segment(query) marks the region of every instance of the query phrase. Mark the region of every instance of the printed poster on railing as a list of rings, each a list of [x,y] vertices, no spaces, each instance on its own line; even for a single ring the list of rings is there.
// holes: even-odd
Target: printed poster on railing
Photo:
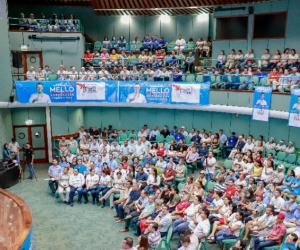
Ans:
[[[15,81],[18,100],[21,103],[38,103],[36,104],[44,103],[87,102],[118,102],[118,81],[79,81],[73,80],[75,81]]]
[[[141,103],[174,104],[197,105],[209,105],[210,83],[183,82],[167,82],[147,81],[143,82],[134,81],[130,82],[120,82],[119,89],[119,101],[125,103]]]
[[[253,107],[252,118],[253,120],[266,121],[266,123],[269,119],[270,106],[271,104],[272,87],[268,87],[258,86],[259,87],[256,87],[254,92]]]
[[[292,90],[290,103],[289,116],[289,126],[300,127],[300,89],[297,88],[296,90],[296,88]]]

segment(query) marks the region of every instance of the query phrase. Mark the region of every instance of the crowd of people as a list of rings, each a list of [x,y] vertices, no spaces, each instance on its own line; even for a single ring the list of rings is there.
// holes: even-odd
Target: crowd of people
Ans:
[[[21,28],[25,30],[32,31],[41,31],[43,32],[48,31],[71,32],[78,31],[80,28],[79,24],[79,20],[75,20],[74,14],[70,14],[70,15],[69,19],[64,16],[64,14],[61,14],[58,18],[57,14],[53,13],[52,17],[46,17],[46,14],[42,13],[41,12],[40,19],[36,19],[33,13],[29,13],[29,18],[26,18],[24,13],[20,13],[20,18],[18,18],[18,22],[16,25]],[[15,23],[13,17],[10,21],[11,24]]]
[[[62,137],[58,144],[60,157],[53,160],[48,172],[49,176],[49,185],[53,194],[57,192],[66,205],[73,206],[76,190],[78,194],[77,202],[79,206],[82,202],[82,197],[85,204],[90,203],[105,208],[109,199],[109,209],[116,212],[114,218],[117,223],[125,223],[121,233],[130,231],[130,223],[136,226],[135,235],[139,236],[139,249],[154,249],[167,234],[172,229],[172,237],[179,234],[180,238],[176,249],[197,249],[201,242],[224,244],[225,239],[239,239],[235,247],[243,250],[249,243],[251,248],[258,250],[283,243],[284,248],[296,249],[296,243],[299,237],[300,209],[297,198],[300,193],[300,167],[286,168],[284,164],[278,163],[275,157],[277,153],[284,153],[286,157],[296,152],[292,142],[285,143],[281,139],[277,145],[272,137],[266,142],[261,135],[255,141],[251,134],[246,139],[243,134],[236,136],[234,132],[227,136],[222,129],[213,134],[204,130],[198,131],[194,128],[188,133],[183,126],[178,129],[175,125],[171,131],[166,126],[160,131],[156,125],[151,131],[146,124],[135,134],[122,140],[124,132],[118,131],[111,126],[101,129],[94,127],[87,130],[83,127],[79,129],[77,139]],[[226,168],[216,160],[214,154],[221,154],[225,160],[231,159],[230,168]],[[132,238],[126,237],[122,243],[123,249],[134,249]],[[197,179],[193,172],[200,169]],[[155,142],[162,137],[162,142]]]

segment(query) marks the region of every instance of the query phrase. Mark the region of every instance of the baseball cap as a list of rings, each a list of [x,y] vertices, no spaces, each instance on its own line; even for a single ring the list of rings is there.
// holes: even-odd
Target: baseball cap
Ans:
[[[284,169],[284,166],[282,164],[278,166],[278,169]]]
[[[262,201],[263,199],[263,195],[261,194],[257,194],[256,196],[261,198]]]
[[[180,128],[185,129],[185,127],[183,126]]]
[[[285,214],[283,213],[279,213],[277,216],[277,218],[281,219],[285,219]]]
[[[201,169],[200,174],[205,174],[205,172],[206,171],[202,170]]]

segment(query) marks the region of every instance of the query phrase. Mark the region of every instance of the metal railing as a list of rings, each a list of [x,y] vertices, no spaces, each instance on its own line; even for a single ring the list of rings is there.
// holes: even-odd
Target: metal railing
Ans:
[[[71,32],[84,32],[83,27],[79,19],[68,20],[66,19],[41,19],[19,18],[13,18],[9,17],[9,25],[11,30],[23,30],[37,32]]]

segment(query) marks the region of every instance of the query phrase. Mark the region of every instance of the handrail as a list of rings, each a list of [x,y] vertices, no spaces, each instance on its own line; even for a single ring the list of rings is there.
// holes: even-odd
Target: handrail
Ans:
[[[19,222],[23,224],[23,229],[22,233],[18,236],[17,235],[17,239],[13,244],[12,248],[9,249],[14,250],[19,250],[29,234],[31,229],[32,223],[32,216],[30,210],[24,200],[12,193],[6,190],[4,190],[0,188],[0,195],[2,195],[7,197],[13,201],[20,209],[22,214],[22,218],[18,218]],[[5,219],[1,218],[1,222]],[[3,213],[0,214],[3,215]]]

